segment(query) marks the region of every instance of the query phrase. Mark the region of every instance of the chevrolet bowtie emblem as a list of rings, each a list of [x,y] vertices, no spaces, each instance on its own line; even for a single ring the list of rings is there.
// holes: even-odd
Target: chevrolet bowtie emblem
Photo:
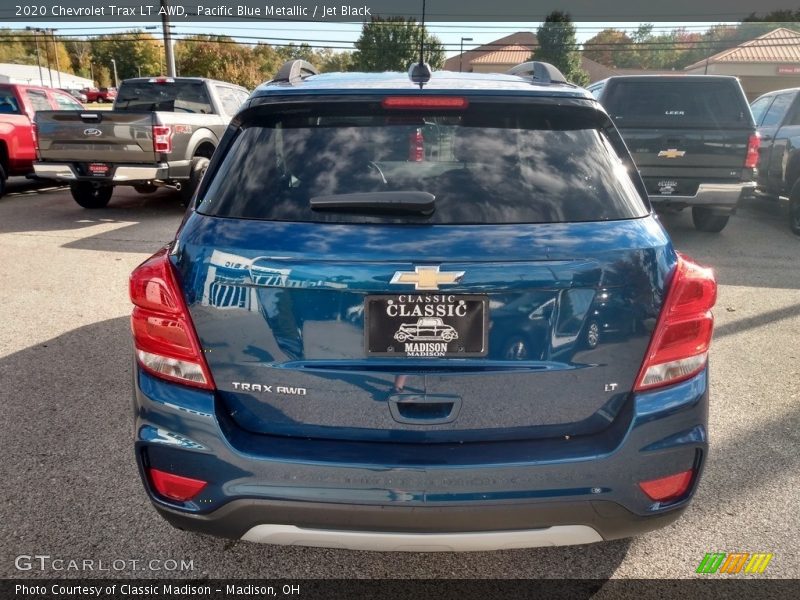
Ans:
[[[450,285],[458,283],[464,275],[465,271],[441,272],[438,266],[425,266],[421,267],[415,267],[415,271],[396,271],[390,283],[393,284],[414,284],[416,290],[438,290],[440,285]]]
[[[679,150],[673,148],[673,149],[662,150],[658,153],[658,157],[670,158],[674,158],[683,157],[686,153],[685,151]]]

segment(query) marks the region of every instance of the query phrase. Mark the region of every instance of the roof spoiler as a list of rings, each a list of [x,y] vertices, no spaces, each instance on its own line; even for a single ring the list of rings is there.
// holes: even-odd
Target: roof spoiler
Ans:
[[[534,83],[551,83],[564,84],[568,83],[561,71],[553,65],[549,63],[537,61],[529,61],[517,65],[508,70],[506,74],[524,77],[530,77]]]
[[[313,75],[318,75],[319,73],[315,67],[307,61],[300,59],[296,59],[285,62],[280,68],[276,76],[269,83],[288,83],[291,85],[296,85],[306,78]]]

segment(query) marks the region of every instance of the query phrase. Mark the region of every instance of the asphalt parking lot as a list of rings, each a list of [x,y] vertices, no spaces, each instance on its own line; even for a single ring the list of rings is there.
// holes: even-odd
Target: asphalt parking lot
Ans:
[[[715,339],[712,351],[711,454],[696,500],[682,519],[670,527],[636,539],[587,546],[464,554],[385,554],[269,546],[215,539],[174,530],[158,517],[145,496],[133,461],[130,399],[131,355],[128,326],[127,276],[134,267],[172,237],[183,213],[177,198],[164,191],[149,196],[119,188],[106,211],[87,211],[77,206],[65,189],[43,189],[23,180],[9,182],[9,193],[0,200],[0,418],[0,577],[83,576],[92,572],[17,571],[14,558],[20,555],[48,555],[54,558],[103,561],[130,559],[191,561],[193,569],[181,572],[113,570],[95,575],[129,577],[189,576],[193,577],[324,578],[389,577],[393,578],[690,577],[706,552],[771,552],[775,556],[763,576],[800,578],[800,384],[800,239],[790,234],[783,205],[755,201],[745,206],[720,235],[695,232],[688,214],[668,215],[663,219],[678,249],[716,268],[720,284]]]

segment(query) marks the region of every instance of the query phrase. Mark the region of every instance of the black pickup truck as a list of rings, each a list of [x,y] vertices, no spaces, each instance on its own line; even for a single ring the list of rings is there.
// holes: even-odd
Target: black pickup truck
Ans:
[[[775,91],[761,96],[752,103],[751,107],[761,139],[758,184],[757,194],[773,198],[787,197],[789,201],[790,226],[795,235],[800,235],[800,87]]]
[[[733,77],[720,76],[665,75],[661,76],[617,76],[595,83],[588,88],[607,110],[625,140],[646,186],[650,200],[655,208],[680,210],[691,206],[694,225],[699,231],[718,232],[724,228],[741,200],[754,194],[759,143],[751,113],[739,81]]]
[[[229,83],[202,78],[180,77],[130,78],[122,82],[112,110],[40,111],[35,116],[39,160],[33,164],[36,176],[69,183],[75,202],[86,208],[103,208],[112,197],[113,187],[121,185],[133,186],[138,192],[149,193],[163,185],[178,190],[187,202],[195,190],[221,137],[233,115],[248,96],[248,90]]]

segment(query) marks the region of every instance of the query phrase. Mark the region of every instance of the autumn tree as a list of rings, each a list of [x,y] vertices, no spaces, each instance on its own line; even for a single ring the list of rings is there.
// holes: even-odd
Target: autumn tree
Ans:
[[[435,69],[443,66],[445,55],[444,48],[437,37],[428,33],[426,28],[417,23],[413,18],[396,17],[384,18],[374,15],[370,21],[364,23],[360,37],[355,43],[356,50],[352,57],[352,66],[354,70],[379,72],[386,71],[406,71],[412,63],[419,60],[420,44],[420,34],[424,35],[424,59]]]
[[[95,71],[101,66],[108,68],[113,75],[112,58],[116,63],[117,73],[120,80],[133,77],[158,75],[161,71],[161,47],[158,41],[150,34],[137,29],[122,34],[102,35],[92,40],[92,60]]]
[[[262,70],[264,58],[264,48],[257,52],[251,46],[237,43],[231,37],[201,34],[187,37],[177,42],[175,50],[177,70],[183,76],[196,76],[207,77],[238,84],[250,89],[269,79],[271,75]]]
[[[588,84],[590,78],[581,66],[581,59],[577,47],[575,28],[568,13],[553,11],[546,18],[544,22],[537,31],[538,46],[534,53],[535,59],[553,64],[563,73],[567,80],[580,86]]]
[[[631,66],[634,51],[633,40],[625,32],[612,28],[606,28],[586,41],[583,46],[585,57],[610,68]]]

